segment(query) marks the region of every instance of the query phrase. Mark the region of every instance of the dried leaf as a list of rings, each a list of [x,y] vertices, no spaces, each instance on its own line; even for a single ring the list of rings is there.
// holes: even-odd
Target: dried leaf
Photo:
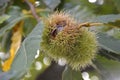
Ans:
[[[11,68],[11,64],[12,64],[14,58],[17,51],[20,46],[22,38],[22,31],[23,21],[19,22],[18,25],[17,23],[13,29],[13,34],[11,39],[12,41],[10,49],[10,57],[6,60],[2,66],[3,71],[7,71]]]

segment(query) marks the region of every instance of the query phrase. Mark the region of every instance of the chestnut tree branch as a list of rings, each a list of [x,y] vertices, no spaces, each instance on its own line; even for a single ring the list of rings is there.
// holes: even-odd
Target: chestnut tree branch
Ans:
[[[30,7],[32,14],[37,21],[40,22],[40,18],[37,14],[34,6],[31,2],[28,1],[30,0],[24,0],[28,5]]]
[[[96,26],[100,26],[104,24],[102,23],[96,23],[84,22],[86,23],[82,23],[78,26],[81,27],[82,26],[87,27]]]

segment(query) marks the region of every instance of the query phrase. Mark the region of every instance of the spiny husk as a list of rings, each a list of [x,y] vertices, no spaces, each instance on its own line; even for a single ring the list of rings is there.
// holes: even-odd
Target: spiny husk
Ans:
[[[67,64],[73,68],[74,69],[84,68],[90,64],[92,63],[92,61],[95,57],[97,49],[97,43],[95,34],[92,32],[91,32],[86,28],[78,26],[77,22],[72,18],[72,16],[66,13],[62,12],[55,12],[55,13],[49,16],[48,18],[49,19],[45,21],[45,26],[42,37],[41,48],[47,55],[56,61],[61,58],[65,58],[67,62]],[[58,27],[57,24],[60,23],[60,27],[63,29],[57,32],[56,33],[54,37],[51,33]],[[64,21],[66,25],[62,26],[62,22]]]

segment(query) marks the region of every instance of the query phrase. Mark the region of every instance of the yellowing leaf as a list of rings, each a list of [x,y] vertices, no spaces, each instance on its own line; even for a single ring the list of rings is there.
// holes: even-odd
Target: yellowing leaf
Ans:
[[[30,2],[33,4],[34,4],[36,0],[27,0]],[[24,2],[26,0],[21,0]]]
[[[12,62],[13,62],[15,55],[20,46],[22,38],[22,31],[23,21],[20,21],[18,24],[17,23],[13,29],[13,34],[11,39],[12,41],[10,48],[10,57],[6,60],[2,66],[2,70],[5,71],[6,71],[10,70]]]
[[[22,12],[24,14],[30,14],[31,12],[27,10],[23,9]]]
[[[49,10],[43,9],[34,8],[36,9],[34,10],[38,13],[47,11]],[[32,14],[31,10],[27,10],[23,9],[22,12],[24,14]]]
[[[34,4],[36,0],[29,0],[29,3],[30,1],[33,5]]]

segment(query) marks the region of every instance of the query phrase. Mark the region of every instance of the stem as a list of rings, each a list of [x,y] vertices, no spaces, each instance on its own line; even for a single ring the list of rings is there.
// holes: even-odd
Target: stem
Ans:
[[[27,0],[24,0],[28,5],[30,7],[32,14],[37,21],[40,22],[40,19],[36,12],[35,8],[33,4]]]
[[[96,23],[84,22],[86,23],[82,23],[78,26],[80,27],[84,26],[85,27],[98,26],[103,25],[103,23]]]

